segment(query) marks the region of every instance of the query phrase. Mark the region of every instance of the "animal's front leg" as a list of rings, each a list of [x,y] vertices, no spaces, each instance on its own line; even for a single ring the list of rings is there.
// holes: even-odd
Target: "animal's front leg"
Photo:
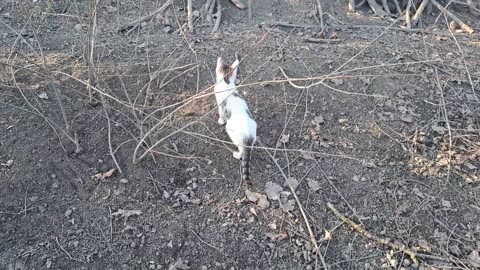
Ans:
[[[219,115],[218,122],[220,125],[224,125],[226,122],[224,118],[223,111],[223,106],[220,106],[218,107],[219,111]]]

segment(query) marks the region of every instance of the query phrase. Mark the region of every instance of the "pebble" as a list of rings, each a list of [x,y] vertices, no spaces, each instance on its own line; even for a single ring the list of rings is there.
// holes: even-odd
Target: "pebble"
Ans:
[[[67,209],[69,210],[66,210],[65,214],[65,218],[66,216],[67,218],[71,215],[73,211],[71,209]]]
[[[77,24],[74,26],[74,30],[78,31],[82,31],[83,29],[83,28],[82,24]]]
[[[120,179],[120,183],[125,184],[127,184],[129,181],[128,180],[123,178],[124,179]]]

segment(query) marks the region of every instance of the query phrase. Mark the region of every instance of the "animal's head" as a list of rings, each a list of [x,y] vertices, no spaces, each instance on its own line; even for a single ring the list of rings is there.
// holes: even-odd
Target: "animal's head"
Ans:
[[[238,59],[233,62],[232,65],[228,65],[224,63],[224,62],[221,56],[217,59],[216,74],[216,82],[218,83],[222,81],[222,79],[225,83],[230,84],[234,84],[236,79],[238,64],[239,66],[239,61]]]

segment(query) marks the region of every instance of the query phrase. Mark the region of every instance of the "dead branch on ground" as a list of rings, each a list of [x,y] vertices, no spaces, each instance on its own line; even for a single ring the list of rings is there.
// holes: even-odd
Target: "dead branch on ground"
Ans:
[[[312,229],[308,220],[307,216],[299,199],[294,189],[288,180],[288,178],[282,168],[274,157],[269,151],[264,148],[266,152],[271,159],[279,170],[282,176],[288,185],[289,188],[295,199],[305,223],[310,236],[310,239],[315,248],[315,249],[324,269],[328,270],[330,268],[326,263],[324,258],[321,252]],[[263,146],[261,147],[266,147],[259,141],[258,142]]]
[[[448,6],[453,5],[458,5],[468,7],[470,12],[475,16],[480,16],[480,3],[476,3],[471,0],[466,0],[466,2],[459,0],[445,1],[448,2],[444,5],[435,0],[427,0],[417,1],[409,0],[405,1],[391,0],[381,0],[381,5],[377,3],[377,0],[362,0],[359,4],[355,4],[356,0],[350,0],[348,4],[349,12],[355,12],[360,7],[366,4],[375,14],[381,17],[392,16],[398,17],[402,15],[405,22],[405,27],[410,28],[416,25],[421,18],[422,15],[430,13],[433,6],[443,13],[444,13],[460,26],[462,30],[468,33],[472,33],[474,32],[473,28],[463,22],[451,11],[447,9]]]
[[[334,215],[348,225],[355,231],[367,239],[372,240],[382,245],[387,246],[393,250],[402,252],[409,256],[415,266],[420,264],[417,258],[421,258],[435,260],[445,262],[450,262],[456,264],[461,263],[465,263],[458,260],[456,260],[448,257],[444,257],[416,252],[402,244],[403,245],[396,244],[391,241],[387,239],[381,238],[373,234],[366,230],[356,223],[338,211],[331,203],[327,203],[327,207],[332,211]]]

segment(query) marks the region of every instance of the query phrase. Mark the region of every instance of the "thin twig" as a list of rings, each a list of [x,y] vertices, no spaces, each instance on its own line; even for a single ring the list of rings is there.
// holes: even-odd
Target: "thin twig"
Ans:
[[[279,170],[291,191],[295,199],[300,211],[305,223],[310,236],[310,240],[314,246],[318,256],[319,257],[324,269],[330,269],[322,255],[314,234],[307,217],[305,212],[295,191],[288,180],[288,178],[285,174],[283,170],[275,158],[271,155],[269,151],[265,150],[266,152]],[[264,145],[258,140],[257,140],[259,144],[260,144]]]
[[[201,242],[209,247],[210,247],[221,253],[224,253],[221,250],[214,246],[206,242],[192,229],[191,231]]]
[[[383,8],[386,12],[388,15],[392,15],[391,14],[387,1],[388,0],[382,0],[382,4]]]
[[[290,79],[286,74],[283,69],[284,68],[279,67],[279,68],[283,75],[289,83],[289,84],[295,88],[300,89],[308,89],[319,84],[321,84],[328,88],[341,93],[349,95],[367,96],[371,97],[372,96],[381,97],[385,97],[386,96],[375,95],[371,95],[362,93],[350,92],[337,89],[330,86],[324,83],[324,80],[325,82],[326,78],[321,79],[319,82],[313,83],[307,86],[300,86],[294,83],[293,84],[293,79]]]
[[[376,0],[367,0],[368,3],[370,7],[374,12],[376,14],[379,16],[383,17],[387,15],[386,11],[384,11],[382,7],[376,3]]]
[[[248,0],[247,4],[248,8],[248,12],[249,20],[251,21],[253,15],[251,14],[253,13],[252,10],[252,5],[251,0]]]
[[[212,0],[211,4],[207,12],[207,16],[206,17],[207,22],[211,22],[213,16],[213,12],[216,5],[217,0],[213,0]],[[219,1],[221,0],[218,0]]]
[[[403,12],[398,1],[399,0],[393,0],[395,4],[397,13],[398,13],[400,16]]]
[[[95,40],[97,28],[97,9],[99,0],[90,0],[89,28],[87,39],[87,48],[84,59],[87,61],[88,69],[88,83],[87,87],[89,99],[89,103],[93,103],[93,94],[92,87],[96,86],[97,82],[95,74],[93,61],[94,55]]]
[[[222,7],[221,0],[214,1],[217,3],[217,8],[216,19],[215,24],[212,30],[212,33],[217,32],[219,28],[221,20],[222,11]]]
[[[408,29],[411,29],[412,24],[411,23],[411,15],[412,1],[414,0],[408,0],[406,9],[405,16],[406,25]]]
[[[418,7],[416,12],[412,19],[411,24],[416,25],[420,17],[423,13],[427,5],[430,1],[431,0],[423,0],[419,7]]]
[[[192,15],[192,0],[187,0],[187,16],[188,28],[190,32],[193,32],[193,28]]]
[[[323,16],[324,15],[322,6],[321,1],[322,0],[317,0],[317,6],[318,12],[320,23],[321,31],[323,32],[325,29],[324,21]]]
[[[111,156],[120,174],[124,173],[123,172],[115,156],[112,145],[111,130],[111,123],[110,118],[108,114],[107,108],[107,104],[106,104],[103,96],[101,96],[101,98],[103,105],[105,116],[107,120],[107,126],[108,130],[107,130],[109,150]]]
[[[442,12],[443,12],[452,19],[456,22],[457,22],[461,29],[468,33],[472,33],[475,31],[470,26],[466,24],[458,18],[458,17],[448,10],[435,0],[429,0]]]
[[[320,43],[325,44],[325,43],[329,44],[333,43],[337,43],[341,41],[340,39],[334,39],[314,38],[310,37],[308,38],[304,38],[303,41],[305,42],[316,43]]]
[[[64,249],[62,245],[60,243],[58,239],[58,237],[55,238],[56,240],[57,245],[61,248],[61,250],[65,252],[70,259],[76,261],[80,262],[85,263],[84,261],[73,257],[71,255],[68,251]]]
[[[349,0],[348,7],[348,11],[352,13],[356,12],[355,1],[356,0]]]

